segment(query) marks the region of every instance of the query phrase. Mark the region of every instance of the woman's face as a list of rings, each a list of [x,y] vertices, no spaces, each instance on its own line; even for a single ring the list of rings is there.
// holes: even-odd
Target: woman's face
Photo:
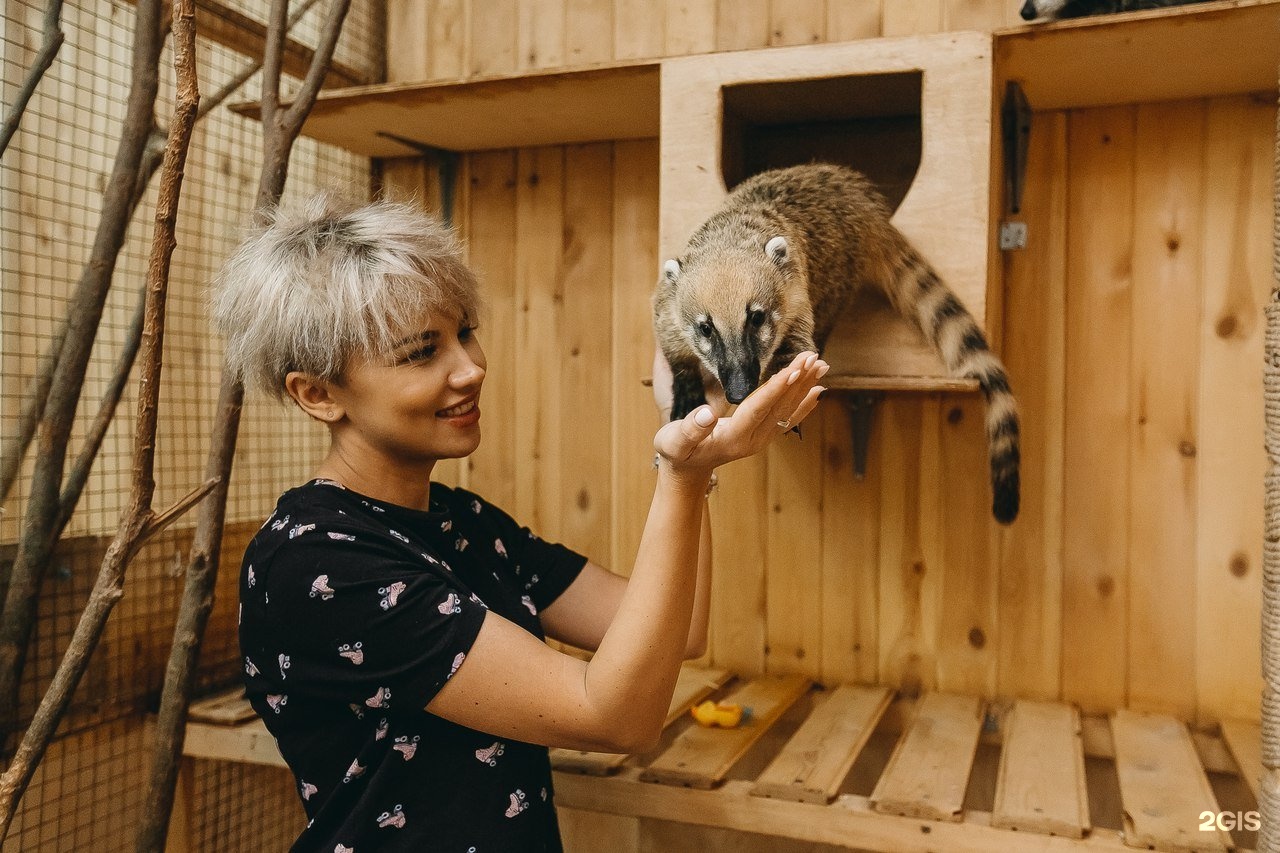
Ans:
[[[420,330],[399,340],[386,360],[354,359],[346,366],[341,383],[330,388],[331,397],[341,406],[343,417],[334,426],[334,439],[346,454],[375,454],[366,462],[417,465],[431,465],[438,459],[464,457],[475,451],[480,440],[478,401],[487,363],[470,323],[448,318],[426,321]]]

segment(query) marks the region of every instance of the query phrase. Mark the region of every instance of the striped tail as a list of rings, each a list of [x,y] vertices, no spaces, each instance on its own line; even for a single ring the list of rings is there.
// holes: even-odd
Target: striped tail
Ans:
[[[928,341],[934,346],[952,376],[977,379],[986,400],[986,426],[993,497],[993,516],[1003,524],[1010,524],[1018,515],[1020,496],[1020,433],[1017,407],[1003,363],[991,351],[974,318],[922,257],[908,246],[893,289],[888,295],[899,312],[916,323]]]

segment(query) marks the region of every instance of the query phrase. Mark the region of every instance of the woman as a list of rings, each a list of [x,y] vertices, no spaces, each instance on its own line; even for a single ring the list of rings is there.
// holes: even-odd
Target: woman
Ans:
[[[475,333],[476,283],[449,231],[413,208],[384,203],[356,206],[320,197],[294,217],[278,212],[231,256],[215,288],[215,319],[227,339],[229,365],[249,383],[290,401],[330,429],[331,447],[309,483],[287,491],[246,551],[242,568],[240,636],[248,695],[294,773],[309,821],[295,851],[443,850],[511,853],[560,849],[546,745],[617,752],[641,751],[656,744],[682,659],[700,654],[705,642],[710,559],[699,560],[704,498],[714,467],[758,451],[814,410],[826,364],[805,353],[725,418],[705,406],[656,432],[658,463],[653,501],[630,578],[625,580],[564,547],[544,542],[478,495],[429,483],[436,460],[468,456],[479,445],[485,359]],[[549,648],[544,636],[596,652],[589,663]]]

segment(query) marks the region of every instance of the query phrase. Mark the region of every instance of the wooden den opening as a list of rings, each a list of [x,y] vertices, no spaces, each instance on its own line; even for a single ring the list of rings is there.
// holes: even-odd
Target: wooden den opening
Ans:
[[[921,105],[923,73],[912,71],[727,85],[722,88],[723,109],[721,167],[724,184],[729,189],[751,176],[770,169],[814,162],[829,162],[849,166],[867,175],[896,209],[909,190],[919,168],[922,149]]]

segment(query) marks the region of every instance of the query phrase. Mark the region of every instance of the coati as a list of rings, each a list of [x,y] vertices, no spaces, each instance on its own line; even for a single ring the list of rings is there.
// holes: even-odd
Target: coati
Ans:
[[[993,492],[993,514],[1002,523],[1012,522],[1019,508],[1019,420],[1003,364],[990,350],[972,315],[891,222],[888,203],[863,175],[843,166],[812,164],[762,172],[735,187],[721,208],[694,232],[681,256],[666,261],[653,300],[655,336],[673,372],[673,420],[681,418],[705,402],[704,372],[719,380],[730,403],[740,403],[758,384],[788,364],[802,350],[820,351],[843,308],[858,289],[872,286],[886,295],[894,308],[919,328],[953,375],[977,379],[987,401],[986,425]]]
[[[1020,11],[1021,18],[1028,21],[1041,18],[1053,20],[1184,5],[1204,1],[1202,0],[1025,0]]]

